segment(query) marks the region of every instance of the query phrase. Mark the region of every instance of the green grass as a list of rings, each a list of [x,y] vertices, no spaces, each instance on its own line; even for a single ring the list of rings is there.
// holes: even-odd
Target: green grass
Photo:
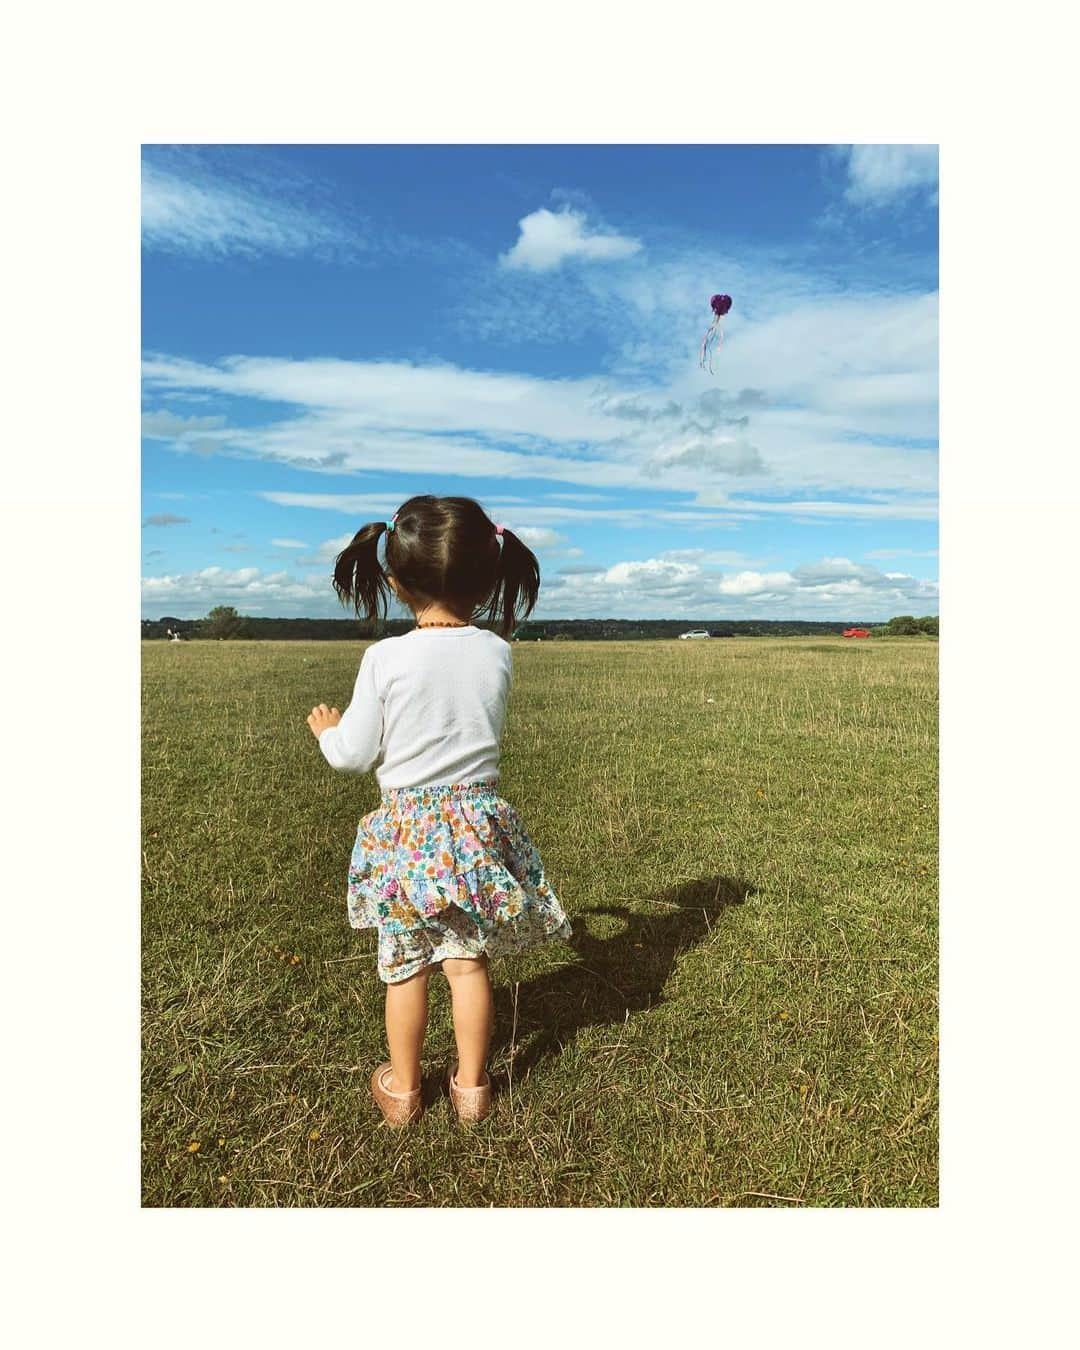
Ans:
[[[576,931],[572,942],[493,962],[498,1017],[491,1064],[498,1091],[494,1115],[469,1133],[453,1123],[448,1102],[437,1095],[415,1129],[392,1132],[367,1096],[368,1075],[384,1053],[381,986],[374,968],[375,935],[347,927],[344,882],[358,817],[378,802],[374,777],[337,774],[323,760],[304,720],[314,702],[347,704],[361,649],[346,642],[144,643],[143,862],[143,1193],[146,1206],[924,1206],[936,1204],[937,643],[923,639],[859,642],[813,639],[517,644],[500,791],[519,808]],[[434,978],[424,1067],[434,1081],[453,1053],[447,988]]]

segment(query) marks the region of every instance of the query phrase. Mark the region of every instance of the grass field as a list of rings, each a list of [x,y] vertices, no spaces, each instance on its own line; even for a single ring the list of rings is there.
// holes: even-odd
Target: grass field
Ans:
[[[415,1129],[390,1131],[367,1095],[368,1075],[383,1054],[382,987],[374,971],[374,934],[347,927],[344,882],[358,817],[378,803],[376,780],[331,771],[303,720],[316,701],[346,707],[362,648],[344,642],[143,643],[143,1204],[153,1206],[924,1206],[937,1204],[936,1073],[937,641],[815,639],[518,644],[499,789],[520,810],[576,931],[573,941],[493,963],[498,1018],[491,1065],[498,1092],[493,1116],[470,1133],[453,1124],[449,1103],[432,1089],[453,1050],[446,981],[434,978],[424,1065],[431,1105]]]

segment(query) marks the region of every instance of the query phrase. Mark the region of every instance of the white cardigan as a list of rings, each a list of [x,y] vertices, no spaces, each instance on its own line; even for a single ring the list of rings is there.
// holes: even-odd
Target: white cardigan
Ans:
[[[351,699],[338,725],[324,729],[318,740],[323,754],[333,769],[362,773],[374,768],[381,789],[498,779],[500,742],[512,674],[511,645],[493,632],[470,625],[461,628],[425,628],[380,640],[364,650]]]

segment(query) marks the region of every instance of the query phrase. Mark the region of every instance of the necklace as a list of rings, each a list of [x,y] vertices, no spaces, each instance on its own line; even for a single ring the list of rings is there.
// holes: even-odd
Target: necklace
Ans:
[[[462,622],[437,622],[418,623],[414,626],[418,629],[423,628],[461,628],[469,625]]]

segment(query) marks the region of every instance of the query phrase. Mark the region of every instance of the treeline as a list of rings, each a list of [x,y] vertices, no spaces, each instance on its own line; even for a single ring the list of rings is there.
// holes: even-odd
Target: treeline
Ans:
[[[917,617],[903,614],[883,623],[782,620],[720,620],[716,621],[591,619],[527,620],[518,626],[513,636],[520,640],[627,640],[676,638],[686,631],[708,631],[711,637],[838,635],[851,626],[868,628],[873,636],[939,635],[938,615]],[[245,639],[250,640],[333,640],[356,641],[401,634],[413,628],[412,619],[389,619],[377,625],[354,619],[274,618],[242,616],[232,607],[218,606],[202,619],[182,619],[166,616],[156,620],[141,620],[143,639],[169,639],[172,632],[187,640]]]

